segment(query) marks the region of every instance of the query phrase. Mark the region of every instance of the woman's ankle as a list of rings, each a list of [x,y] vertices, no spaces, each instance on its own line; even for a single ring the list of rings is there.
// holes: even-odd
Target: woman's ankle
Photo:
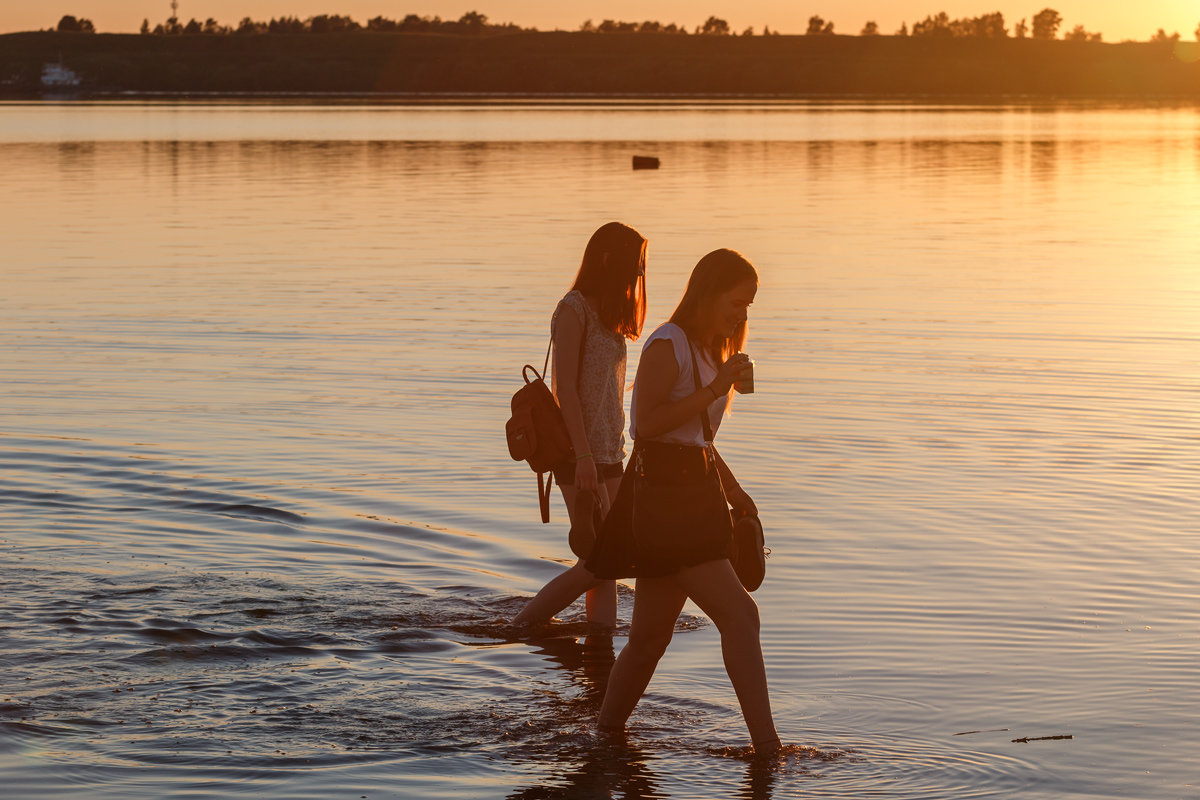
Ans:
[[[782,746],[781,738],[776,734],[775,736],[753,741],[752,745],[754,750],[755,755],[770,755],[780,750]]]
[[[625,739],[626,731],[624,726],[601,724],[598,723],[595,729],[597,736],[602,739],[608,741],[618,741]]]

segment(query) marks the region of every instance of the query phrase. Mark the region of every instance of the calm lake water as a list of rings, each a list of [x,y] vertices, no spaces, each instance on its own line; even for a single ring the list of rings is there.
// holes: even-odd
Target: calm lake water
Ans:
[[[7,798],[328,797],[512,798],[1200,798],[1200,112],[1190,107],[787,105],[352,106],[0,104],[0,276],[0,777]],[[772,555],[758,600],[777,723],[794,750],[774,765],[752,765],[713,626],[690,606],[621,747],[598,747],[589,735],[610,663],[625,638],[590,635],[578,605],[537,636],[516,638],[504,624],[569,556],[561,501],[549,526],[538,523],[534,475],[506,454],[502,430],[523,363],[541,361],[551,309],[570,283],[590,231],[611,218],[631,223],[649,237],[650,326],[669,314],[696,259],[717,246],[744,251],[763,276],[750,327],[758,393],[740,399],[720,433],[721,451],[760,505]],[[631,171],[632,154],[659,155],[660,171]]]

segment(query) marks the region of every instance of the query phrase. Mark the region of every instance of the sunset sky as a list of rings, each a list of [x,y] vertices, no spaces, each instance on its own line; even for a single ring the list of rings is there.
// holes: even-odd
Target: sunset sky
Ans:
[[[884,34],[943,9],[955,18],[1001,11],[1009,27],[1049,5],[1063,14],[1065,30],[1079,24],[1104,35],[1104,41],[1146,40],[1160,27],[1191,40],[1200,21],[1200,4],[1191,0],[1049,0],[1016,3],[1009,0],[847,0],[799,3],[781,0],[641,0],[594,0],[553,3],[537,0],[418,0],[403,2],[377,0],[180,0],[179,15],[182,19],[211,17],[231,25],[247,15],[259,19],[289,15],[305,18],[320,13],[347,14],[361,22],[378,15],[399,19],[409,13],[457,19],[464,11],[477,10],[496,22],[509,21],[542,29],[575,29],[586,19],[656,20],[694,27],[712,14],[727,20],[738,32],[752,25],[758,33],[765,24],[784,33],[802,33],[810,16],[816,13],[835,23],[835,33],[858,33],[866,20],[875,20]],[[46,3],[0,3],[0,32],[51,28],[64,13],[90,18],[100,32],[135,32],[144,17],[155,23],[170,16],[169,0],[52,0]]]

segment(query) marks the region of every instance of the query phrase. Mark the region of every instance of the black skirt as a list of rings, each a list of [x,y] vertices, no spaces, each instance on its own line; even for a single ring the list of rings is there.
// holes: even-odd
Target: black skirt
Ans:
[[[658,577],[673,574],[683,568],[730,557],[732,553],[732,521],[711,449],[703,447],[639,441],[635,443],[629,465],[623,477],[618,493],[598,534],[595,546],[586,566],[597,578]]]

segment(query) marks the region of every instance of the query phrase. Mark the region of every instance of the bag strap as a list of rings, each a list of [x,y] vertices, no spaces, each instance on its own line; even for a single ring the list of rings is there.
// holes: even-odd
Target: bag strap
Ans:
[[[554,326],[552,321],[552,330],[550,339],[547,346],[546,355],[544,361],[543,369],[539,377],[543,379],[546,377],[550,354],[554,336]]]
[[[711,427],[708,410],[711,403],[704,406],[700,413],[701,422],[706,444],[712,444],[715,437]],[[697,391],[701,389],[698,366],[694,347],[689,337],[688,341],[692,362],[694,383]]]
[[[582,315],[583,329],[581,333],[578,362],[580,368],[577,368],[576,385],[577,387],[581,379],[583,356],[586,342],[588,326],[587,311],[585,309]],[[542,372],[540,377],[544,379],[548,376],[548,367],[551,350],[554,340],[555,326],[557,319],[557,310],[552,319],[550,340],[548,344]],[[586,298],[583,298],[581,293],[581,298],[586,305]]]
[[[550,472],[544,473],[545,477],[543,478],[543,473],[537,473],[539,502],[541,517],[543,523],[549,523],[550,519],[550,501],[552,484],[554,479],[554,474],[551,470]]]

